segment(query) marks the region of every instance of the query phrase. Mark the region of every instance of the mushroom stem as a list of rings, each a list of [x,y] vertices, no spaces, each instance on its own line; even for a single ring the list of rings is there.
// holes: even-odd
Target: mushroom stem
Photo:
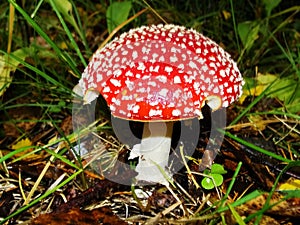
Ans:
[[[165,170],[165,168],[168,164],[169,154],[171,145],[171,141],[173,126],[173,122],[150,122],[144,124],[144,127],[142,140],[138,150],[139,156],[139,162],[136,167],[138,174],[136,177],[137,180],[141,180],[158,183],[167,184],[168,182],[165,176],[169,174]]]

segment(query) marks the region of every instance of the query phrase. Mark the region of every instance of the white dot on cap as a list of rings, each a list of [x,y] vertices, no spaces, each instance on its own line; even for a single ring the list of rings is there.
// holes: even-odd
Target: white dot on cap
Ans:
[[[189,64],[190,67],[194,69],[195,68],[197,68],[197,65],[192,61],[190,61]]]
[[[160,67],[158,65],[154,67],[151,65],[149,69],[150,72],[158,72]]]
[[[147,84],[150,86],[156,87],[156,85],[157,85],[155,81],[149,81]]]
[[[97,77],[96,78],[97,82],[99,82],[103,80],[103,78],[102,74],[98,73],[97,72]]]
[[[213,93],[217,94],[218,92],[219,94],[219,89],[217,85],[213,90]]]
[[[165,72],[170,73],[173,71],[173,68],[168,66],[165,67]]]
[[[162,115],[162,110],[160,110],[150,109],[149,114],[150,117],[154,116],[158,116]]]
[[[227,89],[227,93],[232,93],[232,87],[230,87]]]
[[[105,86],[107,87],[104,87],[103,92],[105,93],[110,91],[110,87],[109,86]]]
[[[110,109],[113,113],[116,109],[117,108],[113,105],[112,106],[111,104]]]
[[[196,51],[197,54],[201,54],[202,51],[201,48],[197,48]]]
[[[121,82],[119,80],[115,79],[110,79],[110,81],[113,85],[117,87],[121,87]]]
[[[180,116],[181,115],[181,111],[177,109],[175,109],[172,111],[172,115],[175,116]]]
[[[174,84],[178,84],[182,82],[181,81],[180,76],[175,76],[174,79]]]
[[[128,51],[127,50],[123,50],[121,54],[123,55],[127,55],[128,53]]]
[[[132,54],[132,58],[135,60],[138,56],[138,52],[137,51],[133,51]]]
[[[130,91],[133,91],[135,87],[135,86],[134,82],[130,81],[131,80],[126,80],[125,83],[127,87]]]
[[[178,58],[174,55],[175,56],[170,56],[170,62],[173,63],[177,62],[178,60]]]
[[[184,109],[184,113],[188,114],[189,113],[193,111],[193,108],[185,107]]]
[[[139,66],[138,64],[137,70],[142,70],[142,71],[146,69],[146,66],[143,64],[145,63],[139,62]]]
[[[171,47],[170,51],[173,53],[181,52],[181,50],[177,48],[173,47]]]
[[[125,74],[125,76],[129,77],[133,77],[134,74],[132,74],[134,73],[128,70]]]
[[[167,77],[163,75],[159,75],[161,76],[157,76],[156,79],[163,83],[166,83],[167,81]]]
[[[221,77],[226,77],[225,71],[224,70],[220,70],[219,73]]]
[[[120,110],[119,113],[125,115],[126,115],[126,112],[124,110]]]
[[[159,91],[159,95],[163,97],[167,97],[168,89],[164,88]]]
[[[118,77],[118,76],[122,75],[122,71],[119,69],[118,69],[113,72],[114,76]]]
[[[138,105],[134,105],[136,106],[132,107],[132,112],[134,113],[138,113],[140,108],[140,106]]]

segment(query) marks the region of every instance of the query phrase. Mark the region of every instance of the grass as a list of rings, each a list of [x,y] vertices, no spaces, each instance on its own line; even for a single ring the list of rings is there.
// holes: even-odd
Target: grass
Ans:
[[[107,18],[106,10],[113,1],[73,1],[69,0],[27,1],[20,3],[12,0],[0,3],[0,46],[1,62],[11,66],[6,73],[7,85],[3,89],[0,107],[1,115],[0,150],[0,180],[1,194],[10,192],[6,186],[12,185],[19,197],[9,213],[0,212],[3,224],[9,221],[13,224],[37,215],[55,203],[59,192],[63,196],[71,185],[79,192],[93,186],[102,174],[90,176],[90,172],[84,161],[71,153],[78,140],[85,137],[94,137],[93,132],[97,132],[105,146],[111,151],[102,156],[106,158],[124,147],[114,138],[113,129],[107,123],[108,114],[91,126],[75,134],[63,125],[72,114],[73,88],[93,53],[107,41],[132,27],[165,21],[194,28],[221,44],[235,59],[246,80],[244,101],[236,103],[231,109],[230,122],[224,136],[233,142],[242,145],[263,155],[275,159],[277,164],[286,166],[276,175],[271,187],[267,190],[254,181],[254,188],[243,193],[236,190],[239,184],[238,179],[247,173],[247,164],[241,163],[239,157],[233,160],[236,164],[224,183],[218,190],[205,191],[200,188],[196,190],[194,186],[197,182],[191,182],[190,193],[183,190],[181,179],[202,179],[193,173],[186,163],[188,174],[182,173],[180,179],[174,181],[168,195],[160,195],[162,199],[174,197],[178,201],[162,208],[141,206],[142,200],[135,193],[128,196],[135,211],[140,209],[137,214],[144,213],[144,219],[132,217],[128,221],[150,222],[189,223],[200,221],[206,224],[231,224],[233,220],[240,224],[246,224],[252,221],[258,225],[270,211],[273,203],[272,198],[277,191],[278,184],[286,181],[286,173],[294,168],[299,167],[299,153],[300,131],[299,127],[300,111],[300,52],[299,15],[300,7],[292,2],[278,1],[279,5],[271,5],[270,1],[265,1],[253,3],[241,1],[222,0],[215,4],[211,1],[132,1],[128,21],[119,21],[111,35],[107,33]],[[14,166],[28,163],[32,157],[37,157],[39,161],[33,161],[44,166],[32,177],[22,170],[19,174],[15,174]],[[266,196],[263,206],[252,213],[243,216],[240,208],[260,196]],[[271,151],[265,147],[246,140],[255,137],[275,144],[278,151]],[[299,190],[287,190],[282,199],[274,203],[279,205],[282,200],[300,197]],[[56,166],[61,174],[57,179],[46,176]],[[12,146],[27,138],[31,142],[14,150]],[[266,78],[270,74],[276,76],[277,80],[264,80],[263,85],[260,79]],[[23,50],[23,55],[13,54],[17,50]],[[220,191],[223,195],[221,199],[215,197]],[[29,117],[21,117],[28,111]],[[7,135],[7,130],[11,130],[11,135]]]

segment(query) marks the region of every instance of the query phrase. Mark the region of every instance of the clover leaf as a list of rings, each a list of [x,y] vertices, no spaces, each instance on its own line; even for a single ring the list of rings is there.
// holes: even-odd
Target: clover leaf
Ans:
[[[204,170],[204,174],[207,175],[207,176],[202,179],[201,184],[203,188],[209,190],[219,186],[222,185],[224,179],[223,178],[223,174],[227,173],[227,172],[222,165],[218,164],[213,164],[210,170],[208,169]]]

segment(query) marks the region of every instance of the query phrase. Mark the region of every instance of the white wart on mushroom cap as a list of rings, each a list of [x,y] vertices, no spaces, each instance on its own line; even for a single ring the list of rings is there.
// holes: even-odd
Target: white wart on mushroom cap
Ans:
[[[238,98],[242,93],[243,80],[235,62],[231,59],[230,55],[213,41],[192,29],[186,29],[184,26],[170,25],[154,25],[137,28],[123,34],[96,52],[82,75],[79,84],[85,94],[90,90],[98,91],[105,98],[113,115],[120,118],[141,121],[167,121],[201,117],[201,107],[207,102],[210,107],[215,110],[221,107],[226,107]]]

